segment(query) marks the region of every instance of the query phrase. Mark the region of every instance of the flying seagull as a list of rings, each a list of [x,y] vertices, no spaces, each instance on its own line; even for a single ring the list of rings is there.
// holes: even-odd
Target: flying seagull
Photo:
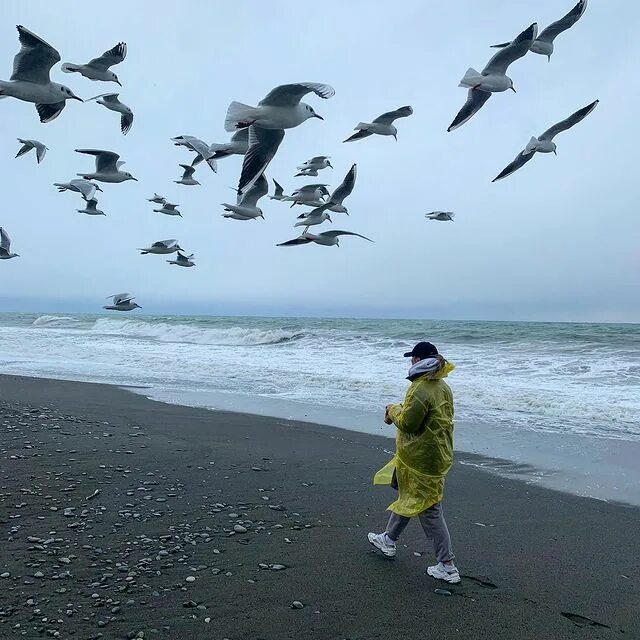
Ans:
[[[445,211],[435,211],[425,214],[426,219],[441,221],[453,221],[455,215],[453,212]]]
[[[340,236],[356,236],[372,242],[372,240],[362,235],[348,231],[336,230],[332,230],[317,234],[317,235],[306,232],[297,238],[291,240],[277,245],[275,246],[293,246],[305,244],[314,243],[324,246],[339,246],[339,240]]]
[[[270,199],[278,200],[282,200],[286,197],[284,194],[284,190],[282,186],[274,179],[273,178],[274,188],[274,195],[270,196],[269,195]]]
[[[330,205],[329,210],[333,212],[349,214],[347,208],[343,205],[343,201],[352,193],[355,184],[357,173],[357,165],[353,164],[340,185],[331,193],[327,201]]]
[[[160,204],[163,206],[159,209],[155,209],[152,211],[172,216],[177,216],[182,217],[182,215],[177,209],[178,204],[167,203],[166,200]]]
[[[62,71],[68,73],[78,72],[83,76],[94,81],[112,81],[122,86],[116,74],[110,70],[110,67],[119,64],[125,59],[127,52],[127,46],[125,42],[120,42],[111,49],[105,52],[100,56],[91,60],[86,64],[80,64],[64,63],[62,66]]]
[[[342,142],[349,142],[365,138],[375,134],[386,136],[392,136],[397,140],[397,128],[392,124],[396,119],[409,116],[413,114],[413,110],[411,106],[405,106],[392,111],[387,112],[377,117],[370,123],[361,122],[355,127],[356,133],[352,135]]]
[[[191,166],[195,166],[206,159],[208,166],[215,172],[217,172],[217,163],[208,144],[196,137],[187,135],[181,135],[171,139],[176,146],[183,146],[196,154]]]
[[[297,189],[289,196],[285,196],[280,199],[283,201],[293,202],[292,206],[300,203],[321,201],[323,196],[328,196],[329,192],[326,184],[308,184]]]
[[[180,164],[179,166],[182,167],[183,171],[182,177],[178,180],[174,181],[178,184],[189,186],[193,186],[200,185],[200,183],[192,177],[196,169],[197,168],[191,165]]]
[[[226,213],[222,214],[223,217],[239,220],[246,220],[255,219],[259,217],[264,218],[263,211],[257,206],[258,200],[268,193],[268,179],[262,174],[255,182],[253,186],[243,194],[238,194],[236,205],[223,203],[224,209]]]
[[[102,191],[100,186],[88,180],[82,179],[74,179],[66,183],[54,183],[54,186],[58,187],[58,192],[63,192],[68,190],[80,193],[85,201],[88,201],[94,198],[96,191]]]
[[[318,169],[302,169],[304,170],[298,170],[300,171],[293,176],[295,177],[316,177],[320,174]]]
[[[112,298],[113,304],[102,307],[107,310],[122,311],[130,311],[136,308],[143,308],[133,301],[135,297],[127,293],[123,293],[112,296],[108,296],[108,298]]]
[[[150,254],[157,254],[161,255],[173,253],[183,249],[178,245],[178,241],[174,239],[169,239],[171,240],[166,240],[154,242],[149,248],[142,249],[138,249],[141,253],[141,255]]]
[[[177,256],[175,260],[167,260],[166,262],[177,266],[186,267],[191,267],[195,266],[195,262],[193,262],[194,255],[192,254],[188,255],[184,255],[181,251],[178,251]]]
[[[120,156],[114,152],[94,149],[75,149],[76,152],[95,156],[95,161],[96,169],[94,173],[78,173],[77,175],[81,176],[86,179],[92,179],[103,182],[112,183],[120,183],[129,180],[138,180],[128,172],[120,171],[120,166],[125,163],[119,160]]]
[[[155,192],[152,198],[148,199],[148,201],[157,204],[165,204],[166,202],[166,198],[156,193]]]
[[[84,209],[78,209],[77,212],[82,213],[89,215],[100,215],[105,216],[106,214],[101,210],[97,209],[97,205],[98,203],[97,199],[93,198],[88,200],[86,204]]]
[[[327,210],[332,204],[328,202],[319,207],[313,209],[309,212],[298,216],[298,221],[293,227],[305,226],[305,233],[310,226],[319,225],[326,221],[332,222],[331,218]]]
[[[244,158],[242,170],[238,188],[241,193],[250,188],[264,171],[273,158],[284,136],[285,129],[294,128],[310,118],[324,119],[311,106],[300,101],[304,96],[312,92],[325,100],[335,95],[335,90],[329,85],[317,83],[304,82],[300,83],[281,85],[273,89],[259,103],[256,108],[234,101],[229,106],[224,127],[228,131],[249,127],[249,146]]]
[[[518,155],[492,182],[495,182],[509,176],[533,158],[536,152],[541,153],[553,153],[557,155],[556,149],[556,145],[553,139],[556,135],[571,128],[580,122],[594,110],[599,101],[597,100],[577,111],[564,120],[554,125],[541,134],[539,137],[532,137],[526,147]]]
[[[233,155],[245,155],[248,148],[248,128],[238,129],[231,137],[230,141],[227,143],[217,144],[215,143],[210,145],[209,152],[213,152],[212,158],[218,160]]]
[[[130,129],[132,125],[134,117],[132,110],[126,105],[119,100],[119,93],[104,93],[91,98],[86,102],[95,100],[99,104],[110,110],[121,114],[121,130],[122,134],[126,135]]]
[[[9,236],[7,232],[0,226],[0,259],[4,260],[19,257],[19,254],[11,253],[10,249],[11,241]]]
[[[490,97],[492,92],[499,92],[511,89],[515,92],[512,80],[506,74],[509,65],[526,54],[536,37],[538,24],[534,23],[517,36],[509,45],[496,53],[490,60],[481,73],[469,68],[459,86],[469,87],[467,100],[446,131],[452,131],[468,121],[474,114],[478,112]]]
[[[328,167],[333,168],[330,162],[330,158],[327,156],[315,156],[296,168],[301,172],[297,174],[293,177],[304,176],[317,176],[319,171]]]
[[[587,6],[587,0],[580,0],[573,8],[573,9],[562,18],[545,28],[532,43],[530,50],[534,53],[547,56],[549,62],[554,49],[554,41],[557,36],[570,28],[581,18],[585,11]],[[503,44],[493,45],[492,48],[506,48],[511,43],[501,43]]]
[[[17,153],[15,159],[29,152],[30,150],[35,149],[37,162],[39,164],[43,159],[48,149],[44,144],[36,140],[28,139],[24,139],[18,138],[17,140],[23,145]]]
[[[13,72],[9,81],[0,81],[0,97],[12,97],[25,101],[35,103],[36,109],[42,123],[50,122],[58,116],[64,108],[66,100],[71,99],[83,101],[67,87],[50,81],[50,69],[61,59],[58,51],[39,37],[21,25],[17,25],[21,47],[14,59]]]

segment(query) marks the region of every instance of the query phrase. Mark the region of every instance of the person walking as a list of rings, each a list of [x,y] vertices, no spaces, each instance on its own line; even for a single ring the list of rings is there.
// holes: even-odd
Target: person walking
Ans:
[[[445,478],[453,462],[453,444],[454,412],[452,391],[443,379],[454,369],[454,365],[443,358],[434,345],[428,342],[421,342],[403,356],[412,358],[407,380],[411,382],[403,403],[386,405],[384,422],[396,425],[396,452],[391,461],[375,474],[374,485],[392,485],[398,492],[397,498],[388,508],[391,513],[386,530],[382,533],[368,533],[368,541],[386,557],[395,557],[396,543],[413,516],[418,517],[427,537],[432,540],[437,564],[426,568],[427,575],[451,584],[460,583],[460,576],[455,564],[449,531],[444,517],[442,505]]]

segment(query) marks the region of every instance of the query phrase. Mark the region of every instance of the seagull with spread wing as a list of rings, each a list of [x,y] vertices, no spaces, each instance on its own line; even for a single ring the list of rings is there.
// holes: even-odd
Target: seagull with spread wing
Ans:
[[[114,152],[104,150],[92,149],[74,149],[78,153],[95,156],[95,172],[91,173],[78,173],[78,175],[88,180],[95,180],[108,183],[120,183],[129,180],[138,180],[128,172],[119,170],[125,162],[119,160],[120,156]]]
[[[413,108],[410,106],[405,106],[392,111],[387,112],[377,117],[370,123],[361,122],[355,127],[356,133],[352,135],[342,142],[349,142],[365,138],[375,134],[386,136],[393,136],[397,142],[397,129],[392,123],[399,118],[407,117],[413,114]]]
[[[127,134],[131,127],[133,122],[134,116],[131,108],[120,101],[118,93],[105,93],[93,97],[87,100],[87,102],[95,100],[99,104],[110,110],[121,114],[121,131],[123,135]]]
[[[275,246],[295,246],[305,244],[313,243],[324,246],[339,246],[339,240],[341,236],[354,236],[362,238],[370,242],[374,241],[360,234],[352,232],[340,230],[332,230],[317,234],[313,234],[306,232],[299,237],[283,243],[278,244]]]
[[[143,308],[133,301],[135,297],[128,293],[122,293],[120,294],[116,294],[112,296],[108,296],[108,298],[112,298],[113,303],[110,305],[103,306],[104,309],[118,311],[131,311],[136,308]]]
[[[0,259],[5,260],[17,257],[19,257],[19,254],[11,252],[10,248],[11,242],[10,238],[7,232],[0,226]]]
[[[36,140],[28,139],[22,139],[18,138],[18,141],[23,145],[16,154],[15,159],[27,153],[33,149],[35,150],[36,154],[37,163],[39,164],[44,157],[48,148],[42,143]]]
[[[64,63],[61,68],[63,72],[70,73],[76,72],[89,79],[95,81],[110,81],[122,86],[116,74],[110,70],[110,67],[119,64],[125,59],[127,52],[127,46],[125,42],[120,42],[111,49],[106,51],[100,56],[91,60],[86,64],[82,64]]]
[[[238,194],[237,201],[235,205],[223,203],[224,209],[226,213],[222,214],[223,217],[243,221],[260,218],[264,218],[263,212],[257,205],[259,200],[268,193],[268,181],[265,175],[263,174],[255,181],[254,185],[243,194]]]

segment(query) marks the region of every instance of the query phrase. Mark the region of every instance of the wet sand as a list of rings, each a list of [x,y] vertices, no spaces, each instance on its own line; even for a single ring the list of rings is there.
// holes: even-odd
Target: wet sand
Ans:
[[[0,375],[0,638],[145,638],[233,640],[347,640],[449,638],[528,639],[640,637],[640,561],[639,510],[543,489],[457,463],[446,481],[445,508],[463,581],[460,586],[445,586],[422,574],[433,555],[417,522],[408,528],[395,561],[383,560],[366,543],[366,532],[383,530],[393,491],[371,486],[371,475],[388,460],[389,439],[317,425],[236,413],[215,412],[164,404],[109,386]],[[450,590],[451,596],[434,593],[435,588]]]

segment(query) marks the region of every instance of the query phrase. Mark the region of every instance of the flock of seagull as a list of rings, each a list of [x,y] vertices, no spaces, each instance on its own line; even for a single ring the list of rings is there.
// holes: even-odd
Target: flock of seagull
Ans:
[[[179,164],[183,174],[174,182],[186,186],[201,185],[193,176],[202,162],[216,173],[218,160],[239,154],[243,159],[235,203],[222,203],[225,218],[241,221],[265,218],[258,201],[269,193],[269,182],[265,173],[283,141],[287,129],[295,128],[311,118],[324,119],[303,98],[312,93],[324,100],[333,97],[336,91],[327,84],[302,82],[277,86],[254,106],[234,101],[229,105],[224,125],[225,130],[233,134],[228,142],[209,144],[194,136],[182,135],[171,139],[175,145],[184,147],[196,155],[190,164]],[[530,51],[551,58],[556,37],[574,25],[585,12],[588,0],[580,0],[571,11],[539,33],[535,22],[510,41],[492,46],[498,50],[481,72],[469,68],[458,85],[468,89],[467,100],[447,130],[452,131],[463,125],[481,109],[493,94],[515,89],[513,81],[507,74],[510,65]],[[0,98],[12,97],[22,101],[34,103],[41,122],[47,123],[59,116],[68,100],[83,101],[69,87],[50,81],[50,71],[61,59],[59,51],[20,24],[17,28],[21,47],[14,59],[13,72],[9,81],[0,81]],[[300,235],[276,246],[294,246],[313,243],[323,246],[338,246],[342,236],[353,236],[374,242],[369,238],[354,232],[337,229],[311,234],[310,228],[332,221],[331,213],[349,214],[344,201],[354,191],[358,165],[353,164],[338,187],[331,192],[324,183],[307,184],[285,195],[283,187],[273,178],[274,192],[270,199],[311,208],[298,216],[294,226],[304,228]],[[76,149],[77,153],[94,157],[95,169],[77,174],[78,178],[55,184],[59,191],[79,192],[84,202],[83,208],[76,211],[88,215],[106,215],[98,207],[97,191],[103,191],[98,183],[118,183],[137,179],[123,168],[118,153],[99,149]],[[595,100],[530,140],[515,158],[492,181],[504,179],[525,165],[537,153],[556,153],[555,136],[581,122],[599,103]],[[93,81],[122,83],[110,68],[125,61],[128,45],[121,43],[85,64],[63,63],[60,69],[66,73],[77,73]],[[413,115],[412,106],[404,106],[354,126],[355,132],[343,142],[352,142],[376,135],[398,137],[395,121]],[[182,267],[195,267],[194,254],[187,254],[175,239],[154,242],[140,254],[177,255],[167,263]],[[133,111],[119,99],[119,93],[104,93],[89,99],[120,115],[120,132],[127,135],[133,124]],[[296,177],[318,177],[320,171],[333,167],[328,156],[314,156],[297,167]],[[34,150],[38,164],[44,159],[48,147],[38,140],[17,138],[21,145],[16,158]],[[127,312],[140,307],[129,293],[110,295],[113,303],[104,309]],[[177,206],[156,193],[148,201],[158,206],[154,212],[170,216],[181,216]],[[8,233],[0,226],[0,259],[15,258]],[[448,211],[434,211],[424,215],[430,220],[453,221],[455,213]]]

